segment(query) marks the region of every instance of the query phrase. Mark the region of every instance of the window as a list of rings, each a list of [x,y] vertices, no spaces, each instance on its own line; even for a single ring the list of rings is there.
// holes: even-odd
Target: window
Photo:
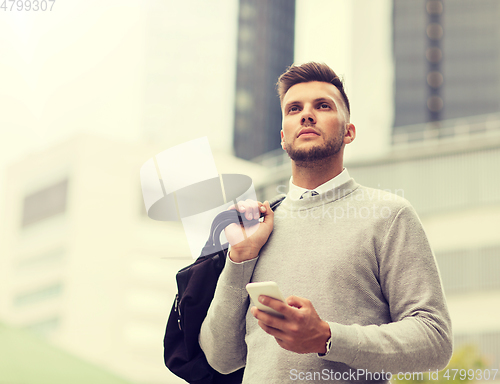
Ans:
[[[24,227],[65,211],[66,209],[67,192],[68,180],[67,179],[47,188],[27,196],[24,200],[22,222],[22,227]]]
[[[61,295],[63,289],[61,283],[58,283],[47,286],[35,291],[27,292],[17,295],[14,299],[14,306],[22,306],[36,303],[50,299],[55,298]]]
[[[57,248],[45,253],[34,256],[28,257],[21,259],[17,262],[17,268],[20,270],[31,270],[38,269],[46,267],[52,267],[60,265],[63,263],[65,256],[65,250],[62,248]]]
[[[60,324],[60,318],[58,317],[52,317],[54,318],[49,318],[38,322],[27,326],[26,329],[27,329],[36,333],[44,336],[49,334],[55,331],[59,328]]]
[[[498,271],[500,267],[500,246],[486,248],[470,249],[446,252],[436,255],[440,270],[445,292],[448,294],[463,293],[481,290],[495,290],[500,288],[500,281],[498,278]]]

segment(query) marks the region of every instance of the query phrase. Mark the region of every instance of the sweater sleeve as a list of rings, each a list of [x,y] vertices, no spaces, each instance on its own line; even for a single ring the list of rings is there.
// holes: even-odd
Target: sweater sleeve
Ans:
[[[258,258],[240,263],[235,263],[228,258],[225,266],[219,278],[214,296],[205,319],[201,327],[199,338],[200,346],[206,356],[208,363],[217,371],[223,374],[231,373],[246,365],[246,347],[245,340],[246,326],[245,317],[248,311],[249,299],[245,286],[250,281]]]
[[[446,303],[436,262],[419,219],[411,206],[402,207],[389,223],[379,251],[379,276],[381,289],[389,305],[392,322],[387,324],[362,326],[357,324],[348,325],[329,323],[332,337],[331,351],[321,358],[344,363],[354,368],[361,368],[373,372],[390,372],[394,374],[401,372],[420,372],[432,369],[443,369],[451,358],[452,348],[451,322]]]

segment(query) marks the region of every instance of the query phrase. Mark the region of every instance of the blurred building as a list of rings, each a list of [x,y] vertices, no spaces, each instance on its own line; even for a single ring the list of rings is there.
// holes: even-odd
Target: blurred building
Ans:
[[[294,49],[295,0],[277,0],[273,1],[259,0],[239,0],[239,11],[237,65],[234,122],[234,152],[236,156],[248,160],[280,147],[281,112],[275,85],[279,76],[293,63]]]
[[[421,140],[429,137],[454,135],[454,131],[441,126],[437,121],[467,118],[471,116],[486,115],[500,112],[500,26],[498,22],[500,18],[500,2],[493,0],[486,0],[479,2],[472,0],[443,1],[439,0],[393,0],[393,50],[395,66],[395,92],[394,96],[395,112],[393,136],[394,142]]]
[[[143,163],[164,149],[158,146],[125,143],[91,136],[79,136],[33,155],[7,168],[4,230],[0,244],[0,319],[9,324],[45,335],[48,339],[77,356],[137,383],[181,383],[164,367],[162,342],[166,323],[177,288],[175,278],[176,272],[193,261],[182,225],[178,222],[156,222],[147,217],[142,199],[139,171]],[[213,153],[219,173],[242,173],[251,177],[258,187],[258,177],[266,173],[262,167],[227,155]]]
[[[141,82],[142,90],[140,104],[143,109],[143,115],[140,123],[141,137],[152,142],[162,141],[171,145],[179,144],[204,136],[208,136],[213,150],[233,152],[233,115],[236,51],[238,0],[191,0],[187,1],[165,0],[145,0],[140,2],[144,10],[144,22],[141,26],[143,41],[142,63],[137,72],[141,73]]]

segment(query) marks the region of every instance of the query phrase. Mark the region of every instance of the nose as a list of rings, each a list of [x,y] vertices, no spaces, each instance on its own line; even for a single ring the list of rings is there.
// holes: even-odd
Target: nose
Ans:
[[[301,123],[302,125],[307,124],[315,124],[316,122],[316,117],[313,110],[312,106],[305,106],[303,109],[301,119]]]

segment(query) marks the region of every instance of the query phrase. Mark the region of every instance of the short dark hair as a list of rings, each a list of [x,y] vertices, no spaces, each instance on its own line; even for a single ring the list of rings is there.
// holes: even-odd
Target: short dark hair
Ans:
[[[317,81],[331,83],[338,89],[342,96],[349,114],[350,114],[350,106],[349,101],[344,89],[344,85],[342,81],[330,67],[323,63],[310,62],[300,65],[291,65],[279,78],[277,84],[277,88],[281,104],[287,91],[294,85],[299,83]]]

